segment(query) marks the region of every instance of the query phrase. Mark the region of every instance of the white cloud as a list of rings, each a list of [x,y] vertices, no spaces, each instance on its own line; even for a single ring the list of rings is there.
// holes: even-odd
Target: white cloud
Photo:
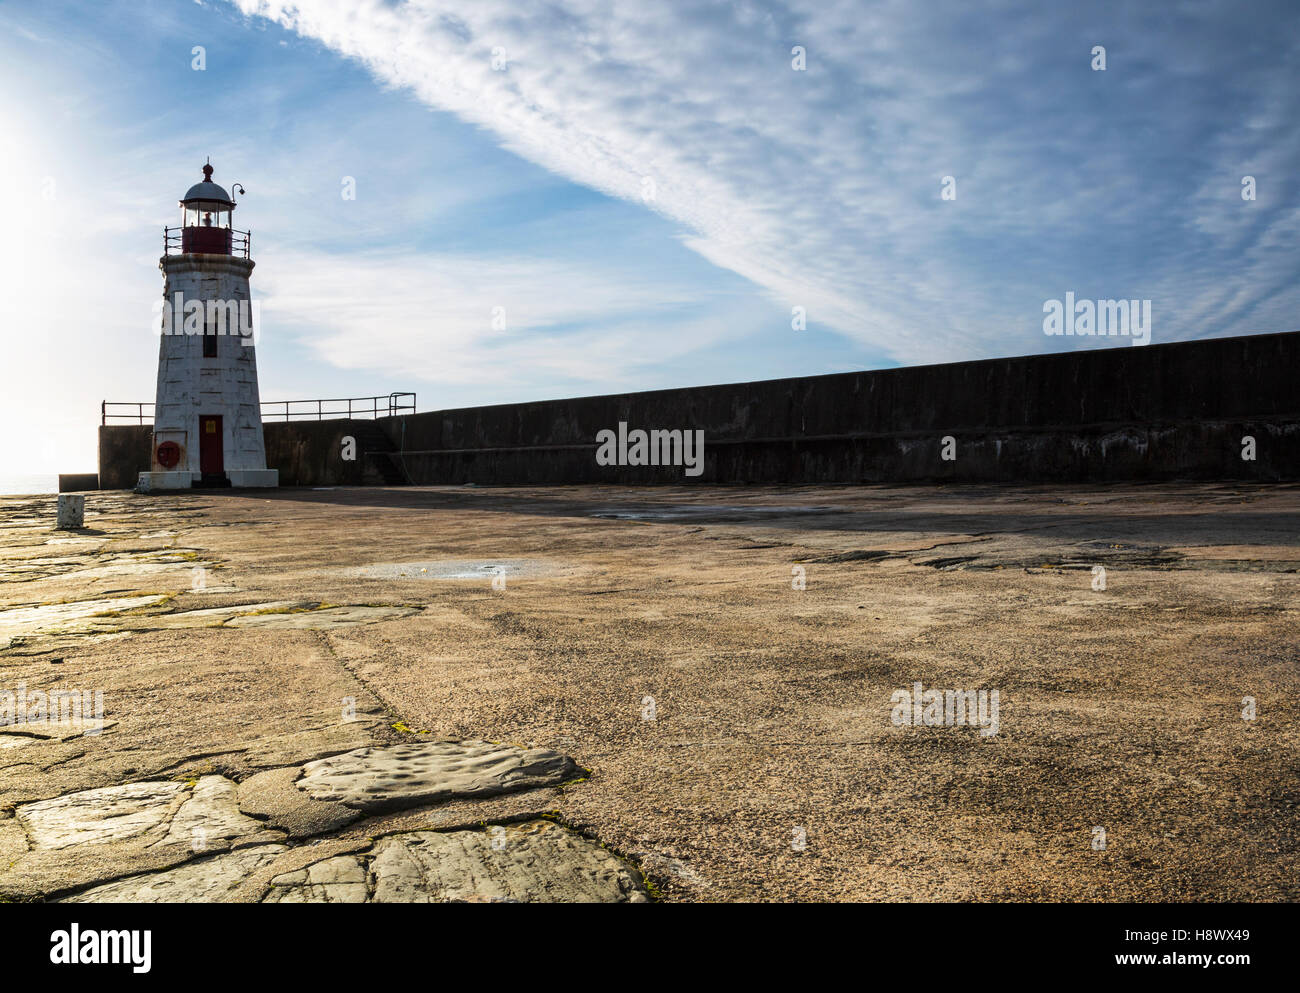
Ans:
[[[1179,258],[1154,269],[1137,244],[1166,207],[1162,237],[1177,238],[1183,224],[1232,226],[1222,202],[1196,223],[1187,213],[1185,195],[1161,184],[1162,141],[1192,141],[1207,104],[1184,106],[1165,88],[1152,60],[1182,86],[1236,86],[1262,96],[1247,126],[1224,129],[1198,174],[1230,170],[1250,135],[1275,134],[1295,102],[1284,95],[1286,79],[1234,58],[1211,19],[1165,25],[1161,15],[1116,10],[1073,23],[1071,13],[1034,5],[866,3],[822,0],[714,5],[568,0],[562,5],[483,0],[470,4],[417,0],[396,4],[373,0],[235,0],[245,13],[271,19],[365,64],[380,79],[491,131],[509,149],[563,176],[615,196],[637,200],[646,176],[655,182],[654,208],[687,229],[686,243],[708,260],[751,279],[781,303],[805,305],[811,318],[908,362],[1043,350],[1040,302],[1088,279],[1097,263],[1087,236],[1134,238],[1135,264],[1129,272],[1109,272],[1097,295],[1152,296],[1159,287],[1165,327],[1203,315],[1207,307],[1177,277]],[[1253,273],[1218,272],[1235,307],[1250,297]],[[1099,38],[1111,46],[1107,73],[1089,71],[1090,48]],[[957,176],[958,201],[940,202],[940,180]],[[790,67],[794,44],[807,49],[807,72]],[[1274,159],[1295,162],[1294,139]],[[506,71],[493,70],[493,53],[509,60]],[[1164,26],[1160,47],[1151,46],[1152,28]]]
[[[259,275],[257,291],[262,301],[263,343],[288,334],[325,361],[342,369],[375,370],[401,379],[444,384],[492,384],[503,389],[538,382],[570,381],[602,385],[635,384],[638,373],[743,332],[711,318],[718,301],[693,287],[676,287],[661,280],[639,280],[632,272],[535,259],[375,252],[342,256],[284,251],[277,256],[275,269]]]
[[[507,148],[568,178],[616,196],[637,200],[646,176],[656,184],[652,206],[691,231],[687,244],[715,263],[747,276],[786,304],[804,305],[812,318],[897,352],[926,348],[918,341],[904,347],[899,332],[915,302],[897,274],[923,269],[924,253],[903,223],[900,202],[916,194],[892,178],[909,164],[887,161],[889,133],[870,134],[860,107],[840,104],[845,86],[875,86],[869,61],[826,68],[847,35],[864,35],[849,7],[818,9],[816,25],[799,13],[771,14],[756,6],[694,10],[680,5],[575,3],[528,10],[506,2],[465,5],[320,2],[299,4],[240,0],[242,10],[274,19],[365,63],[386,83],[411,89],[423,100],[494,131]],[[789,52],[795,42],[809,45],[812,72],[793,71]],[[892,243],[892,264],[867,263],[863,247]],[[491,68],[494,48],[509,59],[506,72]],[[936,154],[931,186],[936,198],[941,174]]]

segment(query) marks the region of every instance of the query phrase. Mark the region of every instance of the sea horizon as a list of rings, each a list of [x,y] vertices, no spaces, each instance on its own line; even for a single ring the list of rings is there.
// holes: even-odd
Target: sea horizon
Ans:
[[[15,496],[56,494],[58,490],[58,473],[18,473],[16,474],[0,474],[0,496]]]

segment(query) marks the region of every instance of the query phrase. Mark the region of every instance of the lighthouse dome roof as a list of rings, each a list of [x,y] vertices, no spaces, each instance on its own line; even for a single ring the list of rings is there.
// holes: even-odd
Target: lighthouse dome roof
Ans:
[[[182,203],[199,200],[206,201],[219,201],[233,206],[234,202],[227,191],[222,187],[211,180],[213,169],[209,163],[203,167],[204,180],[191,186],[182,199]]]
[[[219,185],[209,181],[205,181],[193,185],[182,198],[182,202],[197,200],[218,201],[229,203],[234,203],[225,189]]]

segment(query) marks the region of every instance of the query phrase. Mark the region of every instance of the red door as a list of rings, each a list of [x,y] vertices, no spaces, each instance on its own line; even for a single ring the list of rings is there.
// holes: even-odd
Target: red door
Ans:
[[[200,431],[200,472],[205,475],[224,474],[223,434],[222,425],[223,419],[221,415],[199,415]]]

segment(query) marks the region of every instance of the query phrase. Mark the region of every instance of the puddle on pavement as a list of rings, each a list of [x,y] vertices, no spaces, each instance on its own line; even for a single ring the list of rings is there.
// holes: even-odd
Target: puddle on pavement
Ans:
[[[541,560],[519,559],[476,559],[472,560],[444,560],[398,563],[381,563],[342,570],[343,574],[352,578],[433,580],[490,579],[501,574],[509,578],[525,578],[557,575],[562,571],[558,566]]]

